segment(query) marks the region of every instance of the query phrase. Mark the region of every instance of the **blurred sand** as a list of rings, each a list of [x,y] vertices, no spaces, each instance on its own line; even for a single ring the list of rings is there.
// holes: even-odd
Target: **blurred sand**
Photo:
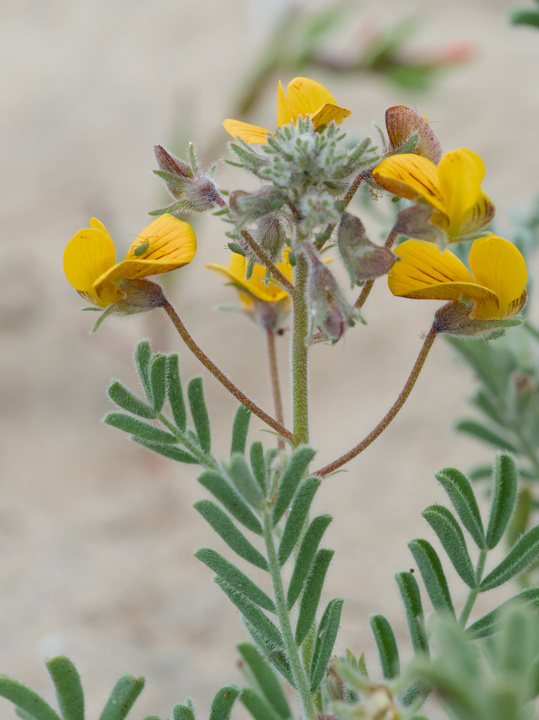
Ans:
[[[184,379],[201,372],[158,314],[106,322],[95,337],[87,335],[94,317],[78,312],[81,302],[63,278],[61,255],[66,242],[94,214],[126,246],[147,221],[146,212],[164,199],[153,175],[152,145],[190,137],[201,147],[215,138],[238,84],[267,33],[262,11],[244,0],[221,2],[169,0],[52,0],[42,3],[23,0],[1,4],[2,152],[1,194],[4,234],[0,281],[0,418],[2,503],[0,507],[0,669],[53,697],[42,659],[61,652],[73,658],[83,676],[90,711],[97,714],[117,677],[126,672],[147,676],[147,686],[132,716],[169,715],[172,705],[192,694],[203,718],[213,694],[224,682],[239,681],[234,643],[246,636],[238,616],[213,584],[210,572],[192,557],[200,545],[220,546],[191,505],[200,495],[192,471],[150,455],[98,421],[111,408],[104,393],[111,375],[132,383],[131,353],[139,337],[150,337],[156,351],[179,350]],[[366,650],[372,670],[378,666],[366,619],[371,612],[385,612],[406,637],[393,574],[412,565],[406,541],[429,533],[419,511],[443,498],[432,473],[449,464],[465,469],[493,454],[452,433],[453,418],[464,412],[473,381],[440,340],[407,406],[382,439],[319,492],[318,509],[336,514],[325,542],[338,551],[330,571],[331,593],[347,597],[338,649]],[[430,118],[446,150],[465,145],[482,155],[488,168],[484,187],[497,204],[502,234],[512,208],[527,208],[537,193],[539,35],[531,30],[509,28],[505,18],[513,0],[367,0],[361,4],[362,28],[385,26],[414,10],[423,17],[415,45],[423,48],[469,40],[476,49],[474,60],[443,75],[433,92],[425,96],[404,92],[371,77],[352,82],[324,78],[341,103],[355,111],[349,126],[366,133],[389,105],[408,104]],[[313,443],[328,435],[319,455],[321,463],[348,449],[381,418],[402,386],[436,305],[395,300],[381,282],[364,312],[369,326],[355,328],[337,348],[317,347],[313,353]],[[211,217],[198,224],[199,252],[170,293],[201,346],[264,407],[271,407],[270,393],[256,378],[266,361],[257,331],[236,315],[215,313],[214,305],[232,302],[232,292],[203,268],[208,261],[227,262],[221,222]],[[227,425],[236,404],[204,373],[210,410]],[[215,448],[225,454],[230,440],[214,419]],[[273,94],[259,113],[263,125],[274,112]],[[242,187],[243,176],[221,172],[229,187]],[[2,717],[12,717],[10,706],[1,700]],[[286,378],[286,348],[282,342],[282,370]]]

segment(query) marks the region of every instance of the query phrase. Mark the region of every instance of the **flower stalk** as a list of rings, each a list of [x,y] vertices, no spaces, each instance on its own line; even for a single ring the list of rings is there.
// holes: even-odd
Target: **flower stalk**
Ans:
[[[388,426],[398,413],[408,398],[417,380],[432,346],[437,335],[437,331],[434,324],[426,336],[423,345],[406,382],[401,392],[392,407],[376,427],[359,443],[346,453],[314,473],[317,477],[324,477],[332,473],[350,461],[366,449],[373,441],[377,439]]]
[[[291,356],[292,395],[293,441],[294,447],[309,443],[309,345],[307,341],[309,330],[309,309],[307,292],[308,288],[309,268],[308,258],[304,252],[299,252],[296,257],[295,276],[295,287],[293,295],[293,322]]]
[[[178,333],[187,346],[197,358],[227,390],[255,415],[275,431],[282,437],[293,442],[293,435],[279,422],[270,416],[255,403],[246,396],[211,360],[194,341],[171,304],[167,301],[163,308],[171,320]]]

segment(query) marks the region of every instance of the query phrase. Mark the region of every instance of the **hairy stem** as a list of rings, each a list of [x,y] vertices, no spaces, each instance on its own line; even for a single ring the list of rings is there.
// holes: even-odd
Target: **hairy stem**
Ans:
[[[197,358],[227,390],[255,415],[258,417],[281,436],[290,441],[294,440],[292,434],[279,422],[270,416],[244,394],[210,359],[195,342],[187,330],[171,304],[167,300],[163,307],[177,331],[187,346]]]
[[[307,292],[309,269],[308,259],[304,252],[298,252],[296,256],[295,277],[295,287],[293,295],[293,323],[291,357],[292,391],[293,437],[293,444],[295,448],[300,444],[309,444],[309,418],[308,371],[309,349],[307,341],[309,329],[309,310]]]
[[[275,333],[273,329],[266,329],[268,355],[273,396],[275,413],[277,421],[284,426],[284,419],[277,360],[275,338]],[[285,446],[282,437],[278,437],[278,446],[279,450],[283,450]]]
[[[266,510],[264,518],[264,531],[266,550],[274,595],[275,605],[285,648],[285,650],[296,686],[302,708],[303,720],[311,720],[315,714],[315,709],[307,676],[302,664],[299,651],[292,628],[281,575],[281,570],[278,560],[273,538],[273,531],[270,511]]]
[[[368,297],[374,285],[375,280],[367,280],[364,285],[359,296],[354,305],[355,309],[361,309]],[[393,228],[389,233],[383,246],[387,249],[391,249],[394,243],[398,236],[398,234]]]
[[[362,452],[376,439],[381,435],[398,413],[405,403],[413,388],[422,369],[431,348],[437,335],[437,331],[433,326],[429,331],[404,387],[391,408],[378,425],[359,443],[349,451],[337,459],[314,473],[316,476],[323,477],[333,472],[354,458]]]

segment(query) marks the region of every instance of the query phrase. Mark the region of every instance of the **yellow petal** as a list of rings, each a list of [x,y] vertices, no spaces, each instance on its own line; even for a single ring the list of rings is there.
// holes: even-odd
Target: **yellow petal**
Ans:
[[[521,253],[509,240],[492,235],[474,241],[470,250],[469,263],[476,282],[487,287],[497,295],[499,303],[499,313],[489,318],[483,317],[491,311],[487,308],[478,309],[478,315],[474,309],[474,316],[484,319],[501,318],[506,317],[513,303],[521,297],[525,289],[527,278],[527,271],[525,261]]]
[[[315,128],[317,128],[327,124],[332,121],[339,124],[351,115],[351,111],[334,104],[326,103],[316,112],[309,114],[312,120]]]
[[[447,284],[473,285],[473,277],[462,262],[452,253],[448,250],[441,252],[436,244],[411,239],[404,242],[396,248],[395,252],[401,259],[394,264],[390,272],[388,280],[390,291],[396,295],[410,297],[440,297],[439,293],[445,291],[437,289],[435,295],[430,294],[431,290]],[[447,298],[443,295],[442,299],[456,299],[453,297]]]
[[[105,305],[94,290],[94,283],[100,276],[114,266],[115,258],[115,251],[113,242],[105,228],[99,221],[92,219],[90,222],[91,228],[83,229],[74,235],[65,248],[63,260],[63,266],[68,282],[81,293],[90,294],[99,305]]]
[[[234,137],[238,137],[250,144],[266,144],[266,137],[269,131],[267,129],[254,125],[232,119],[226,119],[223,123],[224,128]]]
[[[196,238],[193,230],[189,224],[180,220],[169,214],[163,214],[147,226],[136,239],[129,250],[124,261],[114,266],[97,279],[94,285],[95,292],[100,298],[108,297],[114,286],[114,281],[120,278],[134,280],[174,270],[190,262],[196,253]],[[144,248],[140,255],[136,254],[138,248]]]
[[[336,100],[330,92],[321,84],[313,80],[302,77],[296,77],[288,84],[287,91],[287,95],[288,105],[294,119],[301,115],[304,116],[313,114],[326,104],[331,104],[338,107]]]
[[[463,219],[467,212],[477,204],[481,195],[481,185],[485,172],[484,164],[479,155],[465,148],[460,148],[446,153],[439,163],[438,169],[439,185],[441,189],[446,212],[450,219],[450,224],[448,230],[450,236],[458,233]]]
[[[376,182],[387,190],[400,197],[415,200],[419,197],[423,199],[438,212],[445,216],[446,210],[438,178],[438,169],[436,165],[424,157],[414,154],[397,154],[384,159],[373,171],[372,175]]]
[[[297,119],[297,116],[292,113],[280,79],[278,83],[277,100],[277,123],[278,127],[282,127]]]
[[[495,206],[487,195],[483,192],[481,192],[478,200],[474,206],[464,213],[460,220],[460,226],[457,231],[460,237],[474,234],[479,232],[492,222],[495,215]]]
[[[228,268],[218,264],[210,264],[206,267],[224,276],[240,290],[244,291],[249,297],[253,297],[266,302],[277,302],[287,297],[287,292],[272,280],[266,281],[266,270],[265,266],[255,263],[252,275],[248,281],[245,276],[249,260],[234,252],[231,258]],[[275,266],[292,282],[293,269],[291,265],[287,262],[280,262]]]

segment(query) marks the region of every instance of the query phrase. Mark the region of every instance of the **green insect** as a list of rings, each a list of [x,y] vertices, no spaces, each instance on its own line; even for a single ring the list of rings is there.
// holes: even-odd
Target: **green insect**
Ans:
[[[133,254],[138,257],[139,256],[143,254],[149,247],[150,243],[149,244],[149,240],[147,240],[144,242],[136,248],[134,249]]]

